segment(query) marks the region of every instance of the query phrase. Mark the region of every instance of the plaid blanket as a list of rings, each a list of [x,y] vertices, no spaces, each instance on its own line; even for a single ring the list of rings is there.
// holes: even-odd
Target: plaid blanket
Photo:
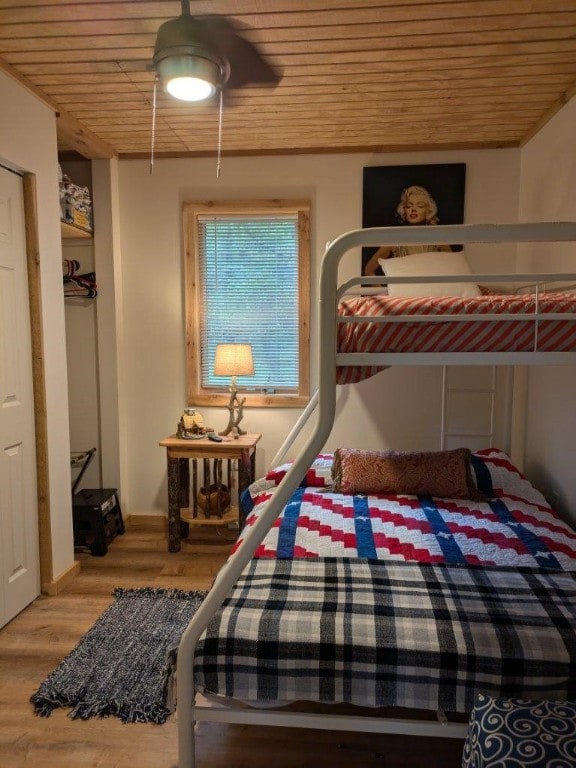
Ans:
[[[477,689],[489,694],[528,698],[576,699],[576,582],[573,574],[542,569],[466,567],[359,559],[321,558],[313,561],[253,559],[228,599],[211,622],[199,644],[195,665],[195,683],[199,690],[256,703],[275,703],[292,701],[343,702],[373,707],[388,706],[469,712]]]

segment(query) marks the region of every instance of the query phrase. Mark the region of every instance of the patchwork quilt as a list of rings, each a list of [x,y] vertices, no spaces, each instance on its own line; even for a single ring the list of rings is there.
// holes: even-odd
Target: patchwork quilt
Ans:
[[[392,494],[348,495],[332,492],[332,455],[322,455],[318,457],[281,515],[256,551],[256,558],[302,558],[339,557],[413,561],[423,563],[533,567],[576,570],[576,533],[550,508],[545,499],[514,466],[506,454],[496,449],[487,449],[473,454],[472,463],[476,484],[485,500],[481,501]],[[244,494],[242,502],[247,529],[252,525],[290,466],[283,465],[252,485]]]

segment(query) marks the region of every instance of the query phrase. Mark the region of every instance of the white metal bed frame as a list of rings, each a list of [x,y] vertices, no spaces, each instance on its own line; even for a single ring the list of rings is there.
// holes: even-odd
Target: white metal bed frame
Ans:
[[[359,277],[337,288],[338,264],[348,250],[362,245],[366,246],[458,243],[543,242],[576,241],[576,222],[499,225],[466,225],[401,228],[377,228],[352,231],[342,235],[329,245],[323,259],[320,278],[319,349],[319,388],[302,417],[309,418],[317,402],[318,413],[314,430],[265,509],[245,536],[243,543],[219,572],[210,591],[184,633],[179,646],[177,669],[177,691],[179,750],[179,768],[196,768],[194,725],[203,721],[387,733],[463,738],[466,725],[448,722],[439,714],[440,725],[434,722],[376,717],[313,714],[196,702],[193,676],[194,656],[197,643],[212,617],[220,607],[257,548],[328,439],[334,421],[336,401],[336,367],[344,365],[511,365],[576,364],[576,352],[396,353],[391,354],[337,353],[338,300],[354,285],[377,282],[378,278]],[[576,274],[530,274],[510,275],[473,275],[468,281],[481,282],[509,281],[524,282],[576,281]],[[535,319],[535,340],[537,340],[538,312],[534,315],[498,315],[496,319]],[[466,281],[462,276],[433,278],[426,276],[425,282]],[[384,282],[423,282],[418,278],[388,278]],[[301,418],[288,437],[292,440],[299,432],[303,422]],[[559,315],[564,319],[576,319],[576,313]],[[375,320],[363,316],[360,321]],[[547,313],[546,319],[557,317]],[[410,323],[418,317],[410,315]]]

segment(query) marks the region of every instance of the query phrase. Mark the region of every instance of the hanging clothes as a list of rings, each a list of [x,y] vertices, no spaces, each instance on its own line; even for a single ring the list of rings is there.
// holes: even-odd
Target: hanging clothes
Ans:
[[[80,268],[79,261],[71,259],[63,259],[63,271],[64,293],[64,297],[87,298],[94,298],[98,295],[95,272],[91,272],[80,274],[77,273]]]

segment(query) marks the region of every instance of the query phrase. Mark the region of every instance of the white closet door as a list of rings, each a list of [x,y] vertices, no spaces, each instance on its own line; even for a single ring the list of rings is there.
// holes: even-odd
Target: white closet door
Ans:
[[[0,627],[5,624],[37,597],[40,591],[34,413],[31,345],[22,184],[21,177],[0,167]]]

